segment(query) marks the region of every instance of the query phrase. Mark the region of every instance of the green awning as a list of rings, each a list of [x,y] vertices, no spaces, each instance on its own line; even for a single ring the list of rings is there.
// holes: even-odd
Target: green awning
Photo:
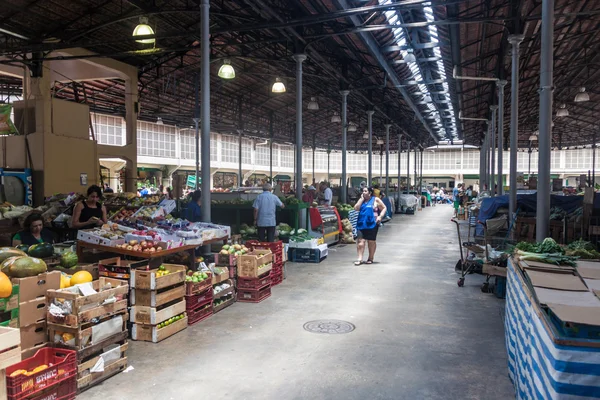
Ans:
[[[194,175],[188,175],[187,180],[187,181],[186,185],[190,187],[196,187],[196,176]],[[200,185],[202,181],[202,180],[200,177]]]
[[[292,181],[291,177],[288,175],[277,175],[272,178],[276,181]]]
[[[465,174],[464,177],[464,179],[479,179],[479,174]]]

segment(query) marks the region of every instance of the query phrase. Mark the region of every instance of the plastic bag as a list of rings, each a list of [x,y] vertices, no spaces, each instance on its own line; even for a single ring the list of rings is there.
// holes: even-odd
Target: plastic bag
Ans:
[[[0,135],[17,135],[18,132],[11,119],[11,115],[12,105],[10,104],[0,104]]]

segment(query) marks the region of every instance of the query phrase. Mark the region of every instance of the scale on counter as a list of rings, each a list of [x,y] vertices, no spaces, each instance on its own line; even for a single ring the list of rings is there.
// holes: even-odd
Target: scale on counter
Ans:
[[[32,175],[30,168],[18,170],[0,168],[0,203],[8,202],[16,206],[24,205],[33,206]]]
[[[325,243],[329,245],[340,242],[341,223],[341,219],[337,210],[335,207],[327,206],[321,206],[317,207],[313,207],[309,208],[310,217],[309,220],[309,236],[317,238],[323,237]]]

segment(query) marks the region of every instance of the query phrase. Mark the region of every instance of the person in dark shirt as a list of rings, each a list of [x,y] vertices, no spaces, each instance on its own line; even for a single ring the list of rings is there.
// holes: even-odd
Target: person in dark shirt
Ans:
[[[51,231],[43,227],[43,218],[41,214],[37,213],[32,213],[26,217],[24,224],[24,230],[21,231],[15,234],[12,241],[12,246],[15,247],[22,244],[30,246],[36,244],[44,242],[45,243],[53,243],[54,241],[53,235]]]
[[[187,220],[191,222],[201,222],[201,190],[195,190],[192,194],[190,203],[188,204],[187,215]]]
[[[73,211],[72,226],[74,229],[90,228],[94,226],[100,226],[107,223],[107,215],[106,208],[98,201],[102,196],[102,189],[94,184],[87,189],[87,199],[81,202],[77,203]]]
[[[111,188],[110,187],[108,183],[105,183],[104,186],[104,193],[114,193],[114,190]]]

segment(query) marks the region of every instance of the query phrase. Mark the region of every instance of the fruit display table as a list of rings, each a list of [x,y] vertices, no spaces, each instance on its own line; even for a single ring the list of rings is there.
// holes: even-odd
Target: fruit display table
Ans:
[[[240,233],[241,225],[245,223],[249,225],[253,223],[253,208],[251,204],[211,204],[211,218],[214,223],[224,225],[232,226],[232,232]],[[286,205],[284,209],[277,207],[277,222],[283,222],[289,224],[295,231],[299,226],[299,216],[300,210],[309,208],[309,204],[303,203]]]
[[[138,251],[133,251],[125,249],[86,242],[79,240],[77,243],[77,254],[79,259],[83,259],[83,253],[84,249],[88,249],[117,254],[144,259],[157,260],[156,264],[160,263],[162,258],[173,254],[187,251],[192,253],[192,258],[191,256],[192,263],[195,258],[193,253],[199,245],[187,245],[164,250],[153,253],[146,253]],[[217,243],[226,243],[229,238],[225,237],[211,240],[204,242],[202,246]]]

